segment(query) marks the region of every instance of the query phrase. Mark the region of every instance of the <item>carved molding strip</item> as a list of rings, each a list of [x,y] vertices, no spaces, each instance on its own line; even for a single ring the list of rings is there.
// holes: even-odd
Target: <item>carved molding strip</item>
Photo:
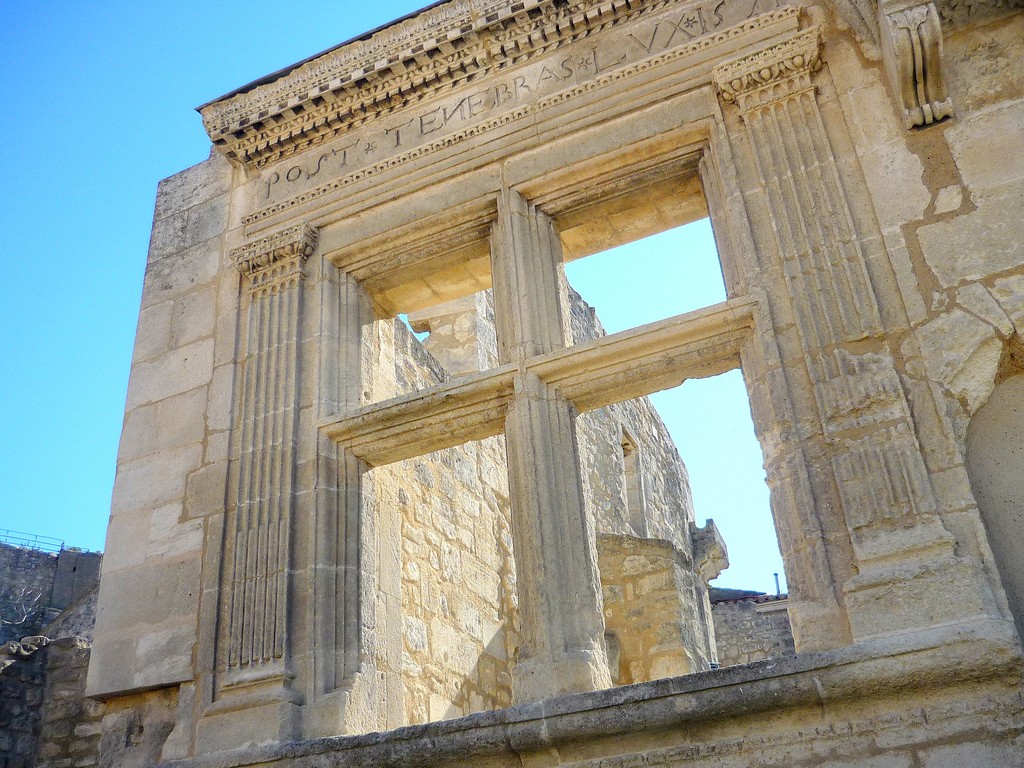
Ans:
[[[234,265],[250,282],[250,291],[254,293],[274,287],[284,280],[298,276],[302,263],[315,251],[318,240],[318,229],[304,222],[266,236],[232,250],[228,256]]]
[[[947,94],[942,68],[942,32],[938,13],[934,4],[928,3],[887,11],[884,3],[879,6],[882,46],[887,70],[893,90],[899,99],[902,113],[907,128],[935,123],[953,114],[952,102]]]
[[[544,111],[590,93],[609,84],[636,76],[657,67],[707,50],[724,43],[797,16],[800,10],[795,7],[785,7],[756,17],[717,33],[704,36],[678,48],[666,51],[650,58],[609,72],[594,79],[544,98],[531,105],[522,105],[508,112],[455,133],[440,138],[305,191],[300,194],[256,211],[242,218],[242,224],[251,225],[387,170]]]
[[[735,102],[742,112],[768,105],[810,86],[809,74],[821,67],[820,52],[821,42],[818,27],[811,27],[785,40],[746,57],[719,65],[713,71],[713,79],[724,101]]]

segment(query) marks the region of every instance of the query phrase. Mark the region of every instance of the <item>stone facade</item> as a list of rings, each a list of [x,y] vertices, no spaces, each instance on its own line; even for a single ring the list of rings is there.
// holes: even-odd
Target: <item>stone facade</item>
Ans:
[[[239,765],[804,765],[816,768],[927,768],[1024,765],[1018,504],[1019,432],[999,429],[1015,408],[1024,302],[1021,207],[1024,196],[1024,17],[1018,2],[823,0],[802,7],[779,0],[449,0],[200,108],[215,151],[206,162],[162,182],[158,195],[113,501],[88,691],[106,702],[100,758],[108,764]],[[683,467],[668,470],[669,445],[636,397],[742,367],[786,567],[795,655],[715,670],[703,583],[723,562],[713,531],[692,528]],[[563,262],[710,215],[729,300],[611,336],[578,332],[586,311],[570,299]],[[395,315],[436,336],[421,351]]]

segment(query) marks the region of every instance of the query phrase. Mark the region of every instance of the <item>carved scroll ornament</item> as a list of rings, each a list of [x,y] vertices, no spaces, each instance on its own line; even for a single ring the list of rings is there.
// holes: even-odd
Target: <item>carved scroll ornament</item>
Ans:
[[[942,32],[938,13],[934,4],[930,2],[892,9],[892,4],[881,3],[879,7],[882,46],[891,85],[899,100],[905,124],[909,128],[931,124],[953,115],[952,105],[947,93],[942,70]]]

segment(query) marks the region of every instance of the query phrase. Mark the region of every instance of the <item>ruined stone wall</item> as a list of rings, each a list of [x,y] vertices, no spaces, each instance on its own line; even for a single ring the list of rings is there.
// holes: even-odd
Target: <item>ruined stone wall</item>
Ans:
[[[103,705],[84,696],[91,646],[87,639],[71,636],[52,641],[45,649],[45,684],[37,754],[36,768],[85,768],[98,764]]]
[[[113,699],[103,738],[114,749],[138,748],[124,764],[153,764],[171,731],[172,755],[205,763],[304,765],[349,762],[516,765],[535,760],[593,766],[722,763],[857,768],[1015,765],[1022,751],[1021,654],[985,525],[963,465],[966,428],[998,383],[1018,367],[1024,291],[1020,204],[1024,190],[1024,20],[1015,3],[668,3],[487,2],[439,5],[202,110],[221,155],[161,184],[117,476],[91,681],[94,692]],[[501,504],[472,510],[486,464],[501,465],[499,441],[369,471],[376,487],[346,463],[338,491],[378,491],[373,503],[347,505],[368,534],[346,537],[370,567],[307,546],[322,541],[305,522],[336,511],[312,499],[335,479],[318,474],[330,439],[369,466],[491,430],[511,414],[511,445],[546,458],[515,463],[518,522],[543,552],[519,575],[544,589],[530,640],[577,636],[546,653],[524,702],[603,686],[596,599],[559,602],[560,592],[581,596],[597,577],[582,547],[561,561],[557,542],[580,542],[582,497],[601,530],[665,538],[687,559],[689,508],[656,506],[684,486],[682,470],[645,470],[674,462],[658,431],[644,432],[642,411],[598,411],[566,429],[571,400],[605,403],[742,362],[791,587],[790,610],[801,654],[478,716],[472,720],[388,733],[367,733],[504,702],[500,679],[485,698],[475,664],[499,653],[482,618],[510,621],[510,600],[485,565],[503,561]],[[605,206],[628,216],[684,175],[701,188],[714,223],[729,301],[590,351],[612,374],[592,380],[560,349],[550,272],[558,253],[551,226]],[[269,696],[250,699],[217,680],[216,639],[231,629],[224,600],[251,576],[229,573],[238,505],[260,502],[263,475],[236,494],[229,475],[231,428],[269,415],[287,414],[298,445],[278,466],[304,490],[280,495],[273,511],[296,531],[286,640],[263,682]],[[518,371],[453,389],[494,406],[464,419],[459,398],[357,412],[370,398],[360,340],[364,299],[419,307],[484,287],[493,282]],[[543,461],[569,480],[579,446],[585,489],[571,487],[572,527],[547,514],[559,480],[534,474],[543,499],[528,509],[531,474]],[[621,427],[627,427],[646,484],[645,515],[632,515]],[[332,589],[352,573],[359,590],[344,593],[356,631],[338,640]],[[254,302],[244,291],[307,269],[309,292],[288,288]],[[345,392],[318,392],[317,363],[344,360]],[[913,128],[906,100],[944,96],[934,124]],[[274,373],[274,402],[242,397],[260,370]],[[403,373],[408,390],[441,376],[427,360]],[[339,652],[359,657],[353,686],[333,672]],[[445,441],[423,427],[432,414],[458,423]],[[407,698],[396,709],[394,675],[404,650]],[[371,431],[392,417],[403,422],[383,449]],[[266,634],[279,629],[267,615],[243,611],[242,627],[252,614]],[[353,269],[334,293],[323,287],[335,269]],[[275,351],[298,346],[297,366],[280,365]],[[245,443],[252,456],[281,447],[268,439]],[[353,67],[373,67],[372,82],[350,83]],[[653,228],[679,223],[665,205]],[[366,141],[358,159],[343,142]],[[302,298],[314,311],[287,315]],[[274,327],[284,345],[260,341]],[[363,735],[328,740],[340,728]]]
[[[723,667],[795,654],[794,640],[785,602],[746,599],[717,602],[711,605],[719,665]]]
[[[0,768],[31,768],[34,764],[42,713],[43,687],[46,663],[45,654],[34,648],[11,642],[0,657],[0,675]]]
[[[0,768],[87,768],[98,763],[103,706],[84,696],[91,644],[85,638],[70,636],[51,641],[44,637],[30,638],[24,643],[9,643],[0,659],[0,684]]]
[[[47,618],[46,609],[50,601],[58,559],[57,554],[0,543],[0,643],[20,639],[25,636],[36,634]]]
[[[641,554],[612,556],[607,550],[601,562],[606,621],[619,627],[627,665],[633,669],[626,677],[633,682],[706,669],[714,659],[714,650],[708,635],[707,585],[694,567],[690,527],[694,516],[686,468],[666,427],[647,397],[642,397],[584,413],[577,419],[577,435],[580,446],[581,470],[589,510],[595,517],[595,529],[601,534],[617,534],[655,540],[673,552],[654,559]],[[576,292],[570,289],[571,324],[574,344],[605,336],[605,332],[595,311]],[[639,620],[634,612],[646,613],[654,601],[662,604],[658,610],[676,613],[673,627],[649,615]],[[640,491],[630,493],[624,439],[631,440],[636,478],[631,481],[641,486]],[[634,598],[649,605],[643,608],[631,605]],[[642,510],[631,509],[640,500]]]
[[[694,519],[687,472],[676,447],[663,422],[647,398],[639,398],[581,414],[577,422],[577,432],[582,460],[583,481],[598,530],[606,533],[627,534],[669,540],[684,553],[690,553],[689,521]],[[621,438],[623,427],[634,440],[640,458],[644,505],[641,525],[637,526],[636,517],[628,507],[624,460]],[[570,320],[574,344],[604,337],[606,333],[594,309],[576,292],[570,288]]]
[[[410,723],[426,722],[507,706],[511,703],[511,668],[517,643],[516,579],[513,555],[504,437],[497,436],[373,470],[382,488],[395,497],[402,514],[403,573],[402,594],[406,715]],[[664,425],[646,397],[581,415],[577,424],[589,510],[600,534],[613,534],[599,550],[608,626],[623,644],[624,683],[707,669],[713,658],[700,578],[693,571],[688,524],[693,515],[685,469]],[[497,359],[489,298],[444,307],[426,324],[432,333],[422,344],[402,322],[394,321],[395,388],[399,394],[412,392],[449,379],[443,364],[428,349],[436,351],[448,365],[492,367]],[[623,428],[635,443],[643,483],[643,509],[629,509],[622,442]],[[596,314],[575,291],[570,291],[572,330],[576,343],[605,335]],[[645,543],[634,536],[656,537],[642,553]],[[633,534],[632,547],[620,543]]]
[[[629,684],[707,670],[713,660],[707,637],[708,624],[693,587],[692,566],[669,541],[603,534],[598,536],[598,552],[601,575],[606,631],[614,636],[612,642],[618,649],[617,665],[610,657],[613,681],[619,684]],[[694,621],[695,612],[700,620]]]
[[[422,723],[507,706],[511,703],[510,659],[517,643],[515,632],[515,581],[511,537],[504,440],[501,436],[473,442],[374,470],[383,485],[391,487],[402,516],[402,600],[404,647],[403,673],[407,722]],[[400,392],[415,391],[447,379],[447,372],[403,323],[394,322],[396,384]]]

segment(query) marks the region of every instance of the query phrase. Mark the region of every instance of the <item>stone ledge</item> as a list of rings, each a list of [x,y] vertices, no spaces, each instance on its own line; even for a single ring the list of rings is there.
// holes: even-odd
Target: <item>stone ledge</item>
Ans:
[[[1020,646],[1010,621],[980,620],[878,639],[831,651],[805,654],[594,692],[567,696],[451,720],[406,727],[387,732],[335,737],[229,751],[166,763],[164,768],[232,768],[269,763],[290,768],[310,768],[329,765],[364,766],[416,766],[472,765],[472,760],[514,756],[577,742],[684,727],[718,719],[813,706],[818,707],[869,697],[879,699],[923,689],[937,690],[987,681],[1018,682],[1024,669]]]

